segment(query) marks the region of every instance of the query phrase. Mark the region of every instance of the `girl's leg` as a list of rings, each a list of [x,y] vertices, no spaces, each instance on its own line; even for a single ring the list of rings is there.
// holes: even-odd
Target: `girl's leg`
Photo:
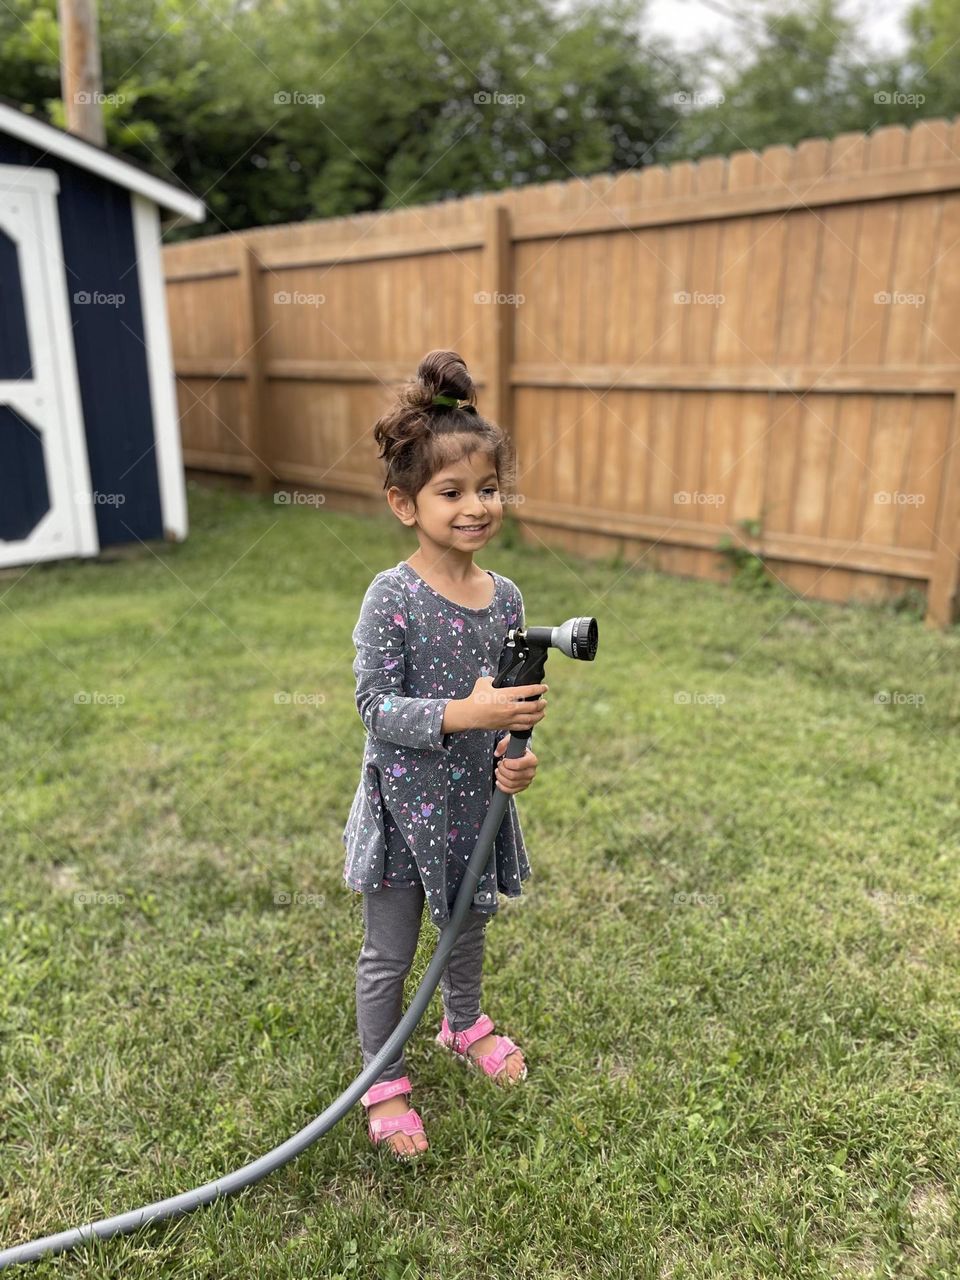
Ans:
[[[445,1014],[451,1030],[457,1032],[466,1030],[474,1024],[481,1015],[480,1002],[485,935],[485,928],[490,916],[470,910],[454,945],[441,978],[441,991]]]
[[[410,969],[416,952],[425,897],[422,883],[406,888],[382,888],[377,892],[363,894],[364,941],[358,957],[356,975],[357,1024],[364,1066],[368,1065],[396,1027],[402,1017],[404,980]],[[402,1050],[391,1063],[385,1065],[373,1083],[397,1079],[407,1074]]]
[[[448,965],[441,979],[441,987],[448,1026],[454,1032],[467,1030],[475,1024],[481,1014],[480,1001],[481,979],[486,925],[490,917],[478,912],[468,911],[464,928],[453,947]],[[473,1058],[482,1057],[495,1049],[499,1038],[493,1031],[477,1039],[466,1051]],[[526,1068],[522,1051],[518,1047],[507,1055],[503,1069],[511,1081],[516,1080]]]

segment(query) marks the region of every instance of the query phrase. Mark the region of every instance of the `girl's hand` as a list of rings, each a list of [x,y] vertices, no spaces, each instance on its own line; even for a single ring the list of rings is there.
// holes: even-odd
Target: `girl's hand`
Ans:
[[[546,684],[494,687],[492,676],[478,678],[471,693],[465,698],[457,701],[462,711],[463,727],[473,729],[509,729],[518,730],[534,728],[547,713],[546,699],[541,696],[532,701],[523,700],[534,695],[541,695],[549,688]]]
[[[528,746],[525,754],[521,757],[500,760],[496,767],[496,787],[507,794],[515,794],[529,787],[535,774],[538,762],[538,758]],[[500,757],[506,751],[510,737],[509,732],[495,747],[495,756]]]

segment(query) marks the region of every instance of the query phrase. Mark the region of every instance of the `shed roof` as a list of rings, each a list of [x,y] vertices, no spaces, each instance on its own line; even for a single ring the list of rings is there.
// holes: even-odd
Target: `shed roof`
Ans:
[[[160,207],[177,213],[196,223],[203,222],[207,213],[205,204],[180,183],[159,179],[143,166],[115,150],[97,145],[77,135],[61,129],[22,109],[21,105],[0,95],[0,131],[74,164],[154,201]]]

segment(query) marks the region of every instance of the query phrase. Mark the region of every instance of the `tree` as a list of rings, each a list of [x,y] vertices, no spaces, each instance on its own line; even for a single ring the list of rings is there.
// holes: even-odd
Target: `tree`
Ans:
[[[582,7],[560,17],[546,0],[532,0],[520,10],[506,0],[419,0],[390,5],[384,0],[205,0],[199,7],[186,0],[102,0],[100,22],[108,143],[147,165],[162,177],[178,177],[205,199],[215,215],[201,233],[412,204],[519,184],[624,168],[656,158],[658,141],[676,121],[666,61],[645,47],[638,36],[638,9],[619,0],[604,8]],[[19,100],[61,125],[65,117],[59,97],[57,20],[54,3],[28,10],[26,0],[0,7],[0,76]]]
[[[894,101],[905,77],[900,61],[869,53],[863,33],[839,11],[838,0],[803,1],[786,10],[778,5],[757,16],[757,23],[736,50],[710,48],[721,64],[717,89],[695,102],[674,137],[675,157],[728,153],[748,148],[758,150],[775,143],[793,144],[808,137],[831,137],[845,131],[864,131],[905,118],[911,109]]]
[[[907,25],[911,38],[904,81],[907,94],[925,99],[919,106],[924,115],[951,116],[960,111],[960,12],[954,0],[923,0],[912,8],[907,17]]]

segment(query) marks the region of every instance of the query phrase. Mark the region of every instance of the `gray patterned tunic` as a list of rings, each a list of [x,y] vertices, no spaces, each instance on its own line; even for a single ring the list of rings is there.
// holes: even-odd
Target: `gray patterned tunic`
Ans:
[[[343,878],[348,887],[362,893],[422,882],[431,921],[440,929],[447,920],[494,791],[495,778],[494,746],[507,730],[474,730],[444,734],[441,729],[446,702],[469,695],[480,676],[496,676],[508,628],[523,624],[523,599],[512,580],[487,570],[496,585],[492,603],[478,610],[458,605],[437,592],[404,560],[391,569],[378,573],[367,590],[354,632],[357,707],[367,731],[360,779],[342,837],[346,850]],[[495,839],[495,869],[488,863],[469,909],[491,915],[497,912],[497,890],[517,898],[530,869],[513,795]]]

